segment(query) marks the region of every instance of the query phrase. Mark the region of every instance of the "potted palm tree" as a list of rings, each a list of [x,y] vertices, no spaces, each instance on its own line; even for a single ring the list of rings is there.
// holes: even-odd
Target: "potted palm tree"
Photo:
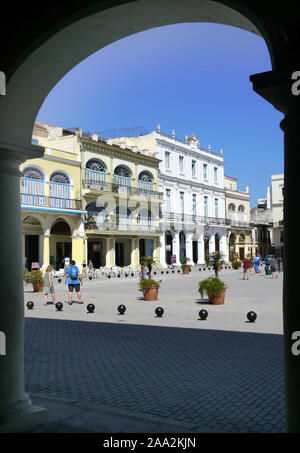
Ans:
[[[146,256],[141,258],[140,262],[142,266],[146,266],[148,269],[148,279],[144,278],[141,278],[139,284],[140,288],[143,292],[144,298],[144,300],[150,301],[158,299],[158,295],[159,283],[153,279],[151,275],[153,266],[157,266],[159,263],[151,256]]]
[[[23,279],[25,283],[31,283],[33,286],[33,291],[36,292],[41,292],[43,289],[44,283],[43,274],[41,270],[35,270],[31,271],[25,270],[24,271]]]
[[[215,273],[215,277],[218,277],[218,274],[222,268],[223,260],[223,255],[221,252],[217,251],[215,252],[210,254],[206,256],[206,262],[207,266],[211,265],[213,268]]]
[[[222,281],[217,277],[210,277],[206,279],[199,282],[199,286],[198,290],[201,295],[202,298],[204,294],[208,294],[207,295],[211,304],[224,304],[225,296],[226,289],[227,287],[223,281]]]
[[[182,258],[181,263],[182,261],[181,267],[184,275],[185,274],[189,274],[191,267],[191,266],[186,263],[191,260],[187,257],[183,257],[185,258]]]

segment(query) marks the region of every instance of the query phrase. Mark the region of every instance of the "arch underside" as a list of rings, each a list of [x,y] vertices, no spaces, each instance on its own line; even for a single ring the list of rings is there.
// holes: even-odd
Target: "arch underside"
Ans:
[[[204,0],[200,1],[192,0],[166,0],[162,2],[158,0],[151,0],[151,11],[149,11],[149,2],[145,0],[138,0],[96,12],[72,23],[59,31],[32,51],[9,79],[7,85],[7,95],[1,99],[0,110],[0,135],[3,141],[29,145],[31,141],[33,126],[39,110],[47,95],[66,73],[83,60],[93,53],[110,44],[129,35],[153,28],[172,24],[194,22],[211,22],[238,27],[260,35],[258,27],[237,11],[217,1]],[[6,115],[1,115],[4,110]]]

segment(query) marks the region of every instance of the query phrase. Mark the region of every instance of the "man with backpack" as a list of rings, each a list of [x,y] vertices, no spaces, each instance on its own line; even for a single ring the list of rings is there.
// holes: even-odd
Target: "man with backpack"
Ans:
[[[78,297],[79,304],[83,304],[83,302],[81,298],[80,285],[81,283],[82,285],[82,277],[80,274],[79,268],[76,265],[75,261],[73,260],[72,259],[70,266],[65,269],[65,273],[67,277],[67,280],[69,292],[69,305],[73,304],[72,303],[72,294],[74,289],[74,287]]]

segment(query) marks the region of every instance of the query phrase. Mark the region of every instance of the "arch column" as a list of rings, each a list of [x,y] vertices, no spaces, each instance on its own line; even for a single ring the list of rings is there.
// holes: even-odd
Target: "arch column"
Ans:
[[[46,235],[46,233],[43,237],[43,268],[45,268],[49,265],[50,261],[50,235]]]
[[[250,77],[253,84],[253,89],[286,116],[279,124],[284,133],[284,267],[283,290],[283,311],[285,387],[287,425],[287,432],[300,432],[300,347],[296,340],[300,338],[300,305],[297,297],[299,284],[298,270],[299,262],[298,250],[293,239],[298,236],[298,224],[295,220],[295,208],[298,204],[299,193],[295,188],[299,178],[300,158],[299,154],[300,140],[299,126],[300,122],[300,96],[292,93],[292,87],[295,82],[292,78],[293,71],[299,71],[299,65],[289,70],[283,69],[254,75]]]
[[[186,234],[186,257],[190,258],[189,259],[188,264],[192,266],[194,265],[193,258],[193,244],[192,237],[193,239],[193,234]]]
[[[204,236],[201,232],[198,238],[197,244],[198,250],[198,264],[205,264],[205,260],[204,243]]]
[[[209,254],[211,254],[215,252],[215,234],[212,234],[209,240]]]
[[[6,341],[5,355],[0,355],[0,432],[19,432],[30,429],[39,424],[47,422],[47,410],[32,405],[31,401],[24,388],[24,306],[23,281],[22,232],[20,200],[20,178],[19,165],[28,158],[40,157],[43,153],[42,148],[19,146],[0,142],[0,200],[2,212],[2,219],[0,223],[0,236],[2,240],[2,247],[0,247],[0,262],[1,274],[0,289],[2,296],[0,302],[0,331],[4,333]],[[12,250],[14,254],[14,272],[11,273],[6,263],[10,262]]]
[[[160,262],[162,267],[167,267],[166,260],[166,244],[165,231],[162,232],[164,233],[160,236],[159,240],[160,246]]]
[[[172,250],[174,255],[176,255],[176,264],[179,265],[180,265],[180,244],[179,235],[179,231],[174,231],[176,232],[172,232]]]
[[[226,264],[229,260],[228,254],[227,239],[227,234],[226,232],[222,234],[220,241],[220,253],[222,254],[222,258]]]

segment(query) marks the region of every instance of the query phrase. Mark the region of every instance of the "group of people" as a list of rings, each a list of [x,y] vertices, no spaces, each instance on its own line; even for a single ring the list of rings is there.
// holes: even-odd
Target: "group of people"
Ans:
[[[273,279],[278,277],[277,276],[277,271],[280,270],[277,259],[276,259],[274,255],[267,255],[264,261],[265,267],[265,275],[271,275]],[[251,267],[251,261],[249,256],[248,258],[244,258],[243,263],[243,268],[244,272],[243,279],[249,279],[249,274]],[[261,264],[262,258],[261,256],[258,252],[252,262],[254,268],[255,274],[261,274],[261,270],[259,268],[260,262]]]
[[[79,269],[76,265],[76,262],[73,260],[71,260],[70,265],[64,268],[64,273],[66,277],[68,286],[69,305],[72,305],[72,296],[74,289],[77,294],[79,304],[83,304],[81,296],[80,285],[82,285],[82,276]],[[47,305],[48,295],[51,294],[53,304],[55,304],[55,292],[53,280],[53,266],[49,265],[46,269],[44,276],[44,285],[43,289],[44,293],[44,305]]]

